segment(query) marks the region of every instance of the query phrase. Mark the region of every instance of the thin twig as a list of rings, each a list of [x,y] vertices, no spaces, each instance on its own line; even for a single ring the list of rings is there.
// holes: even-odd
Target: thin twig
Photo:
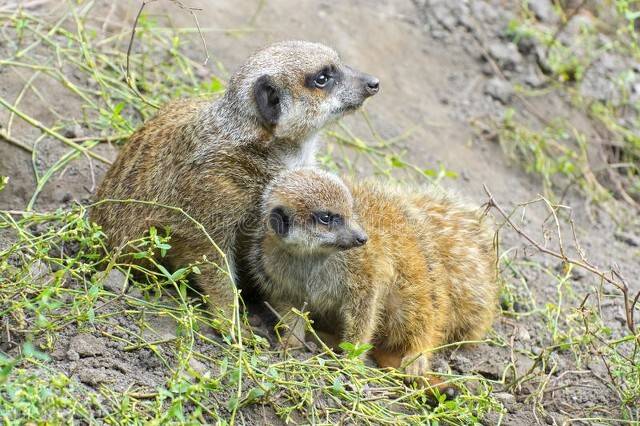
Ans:
[[[33,154],[33,149],[22,142],[8,135],[3,131],[0,130],[0,138],[13,145],[31,154]]]
[[[297,315],[294,323],[292,327],[292,333],[291,333],[298,341],[304,345],[306,343],[304,338],[302,339],[301,339],[296,335],[295,331],[298,325],[301,318],[301,316]],[[285,354],[287,352],[290,340],[291,339],[286,339],[285,345],[283,349],[284,349]],[[301,306],[300,312],[304,312],[304,309],[305,311],[307,305],[307,301],[304,301],[302,308]]]
[[[146,5],[157,0],[146,0],[142,2],[142,3],[138,11],[133,23],[131,32],[131,36],[128,44],[126,56],[126,79],[128,83],[130,80],[130,56],[134,40],[139,19]]]
[[[0,105],[6,108],[31,125],[41,130],[51,136],[70,146],[80,152],[85,153],[98,160],[106,164],[111,164],[111,161],[100,155],[95,153],[83,146],[78,144],[49,128],[44,125],[35,119],[27,115],[10,104],[0,97]]]
[[[267,301],[264,301],[265,306],[275,315],[278,320],[278,321],[282,321],[282,315],[275,310]],[[314,351],[312,347],[308,345],[306,341],[301,341],[301,342],[310,352]],[[306,302],[304,306],[306,307]]]
[[[133,45],[139,20],[146,5],[158,0],[143,0],[134,20],[132,27],[131,34],[127,48],[126,59],[125,79],[130,89],[145,103],[155,108],[159,106],[148,100],[140,93],[130,75],[130,58]],[[203,9],[185,6],[180,0],[169,0],[178,7],[189,12],[192,16],[203,46],[205,57],[203,65],[207,64],[210,57],[209,56],[205,39],[198,21],[195,11],[199,11]]]
[[[622,294],[624,298],[624,306],[626,314],[626,323],[627,327],[636,338],[637,342],[640,343],[640,335],[636,335],[633,307],[636,304],[632,304],[629,298],[629,288],[626,282],[621,275],[616,269],[612,268],[608,274],[604,272],[585,260],[583,256],[579,259],[572,258],[563,253],[547,248],[536,241],[519,227],[496,201],[486,185],[482,185],[484,190],[489,199],[487,205],[494,208],[502,216],[505,221],[515,232],[526,240],[538,250],[543,253],[559,259],[565,263],[574,265],[590,272],[617,288]],[[638,299],[634,299],[636,303]]]
[[[203,66],[207,64],[210,58],[208,52],[205,39],[201,30],[195,11],[201,11],[203,8],[199,8],[186,6],[179,0],[170,0],[183,10],[187,10],[191,15],[193,19],[200,37],[205,57],[203,62]]]

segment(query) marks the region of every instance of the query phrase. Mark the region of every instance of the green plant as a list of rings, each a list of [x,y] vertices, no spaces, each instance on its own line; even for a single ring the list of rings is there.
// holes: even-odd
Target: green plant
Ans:
[[[122,141],[163,102],[179,96],[218,96],[224,89],[225,70],[219,65],[217,74],[201,79],[202,65],[183,54],[191,48],[193,29],[167,29],[157,20],[141,14],[129,63],[129,81],[125,76],[127,29],[104,38],[86,21],[94,2],[69,3],[69,12],[53,23],[21,10],[0,13],[8,55],[0,60],[0,70],[11,69],[29,75],[15,100],[0,98],[10,117],[1,134],[2,140],[30,153],[37,188],[23,210],[0,211],[0,233],[4,239],[0,251],[0,313],[7,352],[0,352],[0,418],[2,422],[97,423],[201,423],[234,424],[267,405],[285,422],[304,417],[315,423],[351,422],[369,424],[403,424],[476,423],[486,412],[500,407],[489,395],[490,384],[479,376],[452,376],[464,393],[461,397],[427,410],[425,390],[407,388],[400,373],[369,367],[358,358],[368,346],[347,347],[347,356],[338,356],[326,346],[311,356],[301,357],[271,349],[260,336],[223,335],[221,324],[207,313],[204,297],[189,284],[188,275],[199,273],[199,263],[172,272],[156,261],[172,251],[170,231],[151,227],[146,236],[129,242],[133,257],[146,262],[132,264],[129,258],[106,250],[102,230],[87,219],[87,206],[77,205],[51,212],[38,211],[39,193],[64,169],[82,155],[107,164],[109,160],[93,151],[100,143]],[[92,335],[118,349],[120,356],[146,354],[157,362],[161,376],[155,386],[141,384],[118,390],[109,382],[87,387],[46,355],[66,348],[70,335]],[[356,162],[361,156],[377,164],[384,175],[403,169],[437,180],[454,175],[441,166],[438,171],[424,170],[403,160],[393,141],[365,142],[342,127],[349,137],[334,137],[330,149],[349,150]],[[36,85],[43,78],[69,95],[77,107],[59,112]],[[27,94],[36,94],[54,118],[45,124],[31,115],[23,102]],[[39,161],[43,144],[58,143],[69,149],[51,166],[42,170]],[[31,145],[19,140],[14,123],[20,119],[43,134]],[[176,327],[171,336],[156,335],[155,326],[160,317]],[[123,288],[118,292],[104,283],[116,275]],[[465,386],[467,380],[479,382],[472,394]],[[86,136],[71,134],[75,126],[80,126]],[[246,321],[243,316],[228,321]],[[372,137],[379,138],[371,126]]]
[[[635,208],[639,206],[640,172],[637,165],[640,155],[640,144],[636,130],[640,122],[640,105],[632,100],[630,89],[637,77],[631,68],[622,71],[608,72],[601,76],[614,91],[608,100],[596,99],[582,89],[587,74],[593,71],[594,64],[605,54],[621,58],[640,58],[637,32],[635,26],[638,18],[637,1],[618,0],[589,6],[584,1],[572,9],[555,8],[560,18],[556,26],[541,25],[527,9],[523,7],[521,15],[509,23],[508,33],[516,44],[527,38],[537,49],[535,53],[542,71],[548,75],[548,88],[521,93],[527,96],[543,96],[547,92],[555,92],[569,100],[573,115],[580,115],[595,122],[595,129],[588,137],[585,131],[581,131],[568,120],[542,120],[537,112],[533,113],[539,123],[510,111],[506,113],[503,122],[496,125],[499,130],[500,142],[507,153],[520,160],[527,170],[542,176],[546,196],[563,195],[567,185],[577,184],[588,198],[599,203],[613,199],[620,199]],[[581,15],[588,24],[579,26],[579,31],[566,38],[569,24],[579,22]],[[593,168],[603,158],[605,164]],[[607,208],[615,217],[614,209]],[[599,14],[606,18],[598,21]]]

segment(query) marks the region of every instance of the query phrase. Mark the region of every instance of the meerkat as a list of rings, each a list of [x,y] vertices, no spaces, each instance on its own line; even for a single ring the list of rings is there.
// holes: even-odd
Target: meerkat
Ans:
[[[391,189],[369,181],[345,182],[333,174],[314,168],[300,168],[283,172],[266,188],[262,202],[262,225],[256,228],[249,255],[254,277],[267,298],[282,315],[304,303],[314,319],[334,327],[338,323],[341,340],[353,343],[370,343],[374,346],[371,355],[381,367],[405,368],[406,373],[427,387],[443,383],[433,376],[427,376],[431,351],[444,343],[482,338],[491,326],[497,308],[498,290],[495,253],[492,233],[478,210],[466,207],[447,194],[415,188]],[[289,347],[297,346],[304,341],[304,322],[293,320],[285,340]]]
[[[202,261],[204,254],[209,262],[199,266],[201,273],[193,278],[207,296],[210,307],[224,318],[229,318],[234,301],[232,284],[224,267],[226,258],[233,277],[237,252],[236,241],[254,219],[264,187],[282,170],[314,162],[317,132],[326,124],[361,106],[365,99],[378,93],[379,79],[344,65],[334,50],[322,44],[300,41],[286,41],[271,45],[253,54],[231,78],[223,96],[214,101],[195,99],[174,102],[161,109],[158,114],[133,133],[106,175],[97,192],[97,200],[140,200],[181,208],[191,219],[181,212],[150,204],[114,202],[99,203],[91,212],[91,219],[101,226],[107,237],[107,245],[114,250],[127,250],[127,242],[143,236],[150,227],[169,228],[171,249],[162,261],[175,268]],[[220,250],[216,249],[192,219],[201,224]]]

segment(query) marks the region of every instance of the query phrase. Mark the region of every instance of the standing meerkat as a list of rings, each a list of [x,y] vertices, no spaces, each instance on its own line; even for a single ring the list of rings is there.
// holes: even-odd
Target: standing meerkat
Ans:
[[[404,367],[409,375],[424,377],[429,370],[430,351],[444,343],[482,338],[491,326],[497,308],[498,290],[495,253],[492,236],[479,211],[463,206],[447,195],[413,189],[404,190],[383,188],[371,182],[345,183],[336,176],[315,168],[301,168],[282,173],[266,189],[262,203],[263,224],[257,228],[250,252],[250,263],[257,282],[275,308],[282,314],[305,303],[313,318],[321,323],[339,325],[339,336],[344,342],[373,344],[372,356],[381,367]],[[286,345],[300,345],[304,340],[304,323],[292,319]],[[441,382],[433,377],[420,383],[434,385]]]
[[[205,262],[195,280],[208,297],[209,305],[228,319],[233,302],[232,283],[223,267],[226,256],[233,272],[239,229],[251,223],[251,216],[257,213],[260,198],[268,182],[284,169],[313,163],[316,150],[316,134],[326,124],[361,106],[365,99],[378,92],[379,80],[344,65],[335,51],[321,44],[299,41],[284,41],[267,47],[251,56],[230,79],[225,94],[217,101],[188,100],[171,103],[133,134],[106,175],[97,192],[97,199],[130,199],[148,201],[181,208],[204,227],[224,254],[220,255],[203,233],[184,215],[174,210],[137,203],[106,202],[98,205],[91,210],[91,219],[101,225],[111,249],[127,249],[127,242],[140,237],[152,226],[171,229],[171,248],[164,261],[174,268],[201,261],[203,254],[216,265]]]

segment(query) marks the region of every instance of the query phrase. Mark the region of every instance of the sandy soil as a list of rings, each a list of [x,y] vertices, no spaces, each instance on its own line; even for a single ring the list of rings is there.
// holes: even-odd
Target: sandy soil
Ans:
[[[285,39],[303,39],[319,41],[335,47],[346,62],[380,77],[382,92],[366,106],[373,122],[383,137],[392,138],[410,129],[414,130],[403,143],[414,163],[429,166],[441,163],[460,176],[443,182],[476,202],[486,202],[483,185],[488,186],[498,201],[508,208],[537,196],[541,190],[540,181],[506,158],[499,144],[483,138],[473,122],[500,117],[507,106],[526,112],[529,107],[544,118],[567,117],[587,134],[594,134],[591,121],[573,111],[566,99],[552,91],[525,104],[511,93],[513,83],[540,85],[544,80],[531,55],[523,54],[501,34],[514,13],[510,1],[459,1],[397,0],[335,2],[319,1],[275,0],[266,2],[256,16],[253,29],[248,32],[204,32],[211,55],[232,71],[251,51],[270,42]],[[146,351],[126,351],[101,336],[79,333],[71,325],[52,355],[58,367],[88,386],[96,386],[115,374],[114,390],[123,389],[135,380],[142,380],[150,386],[163,379],[162,365]],[[529,395],[534,389],[530,382],[514,393],[496,388],[496,396],[507,409],[505,424],[560,423],[569,416],[578,416],[586,407],[601,405],[615,409],[615,398],[602,381],[604,367],[595,357],[586,363],[585,374],[560,376],[576,368],[576,362],[569,352],[556,352],[553,356],[558,369],[553,370],[554,386],[570,385],[566,389],[548,394],[542,401],[549,418],[535,419]],[[509,365],[514,365],[517,377],[527,374],[535,362],[523,350],[535,353],[547,345],[550,337],[541,324],[504,317],[495,322],[495,331],[509,343],[502,347],[486,345],[442,354],[435,365],[443,368],[447,363],[456,371],[473,371],[499,380]],[[569,193],[564,203],[572,206],[579,237],[592,262],[605,267],[616,261],[625,277],[636,277],[640,272],[638,257],[638,225],[631,223],[625,231],[634,238],[627,240],[613,237],[620,228],[604,213],[590,219],[584,199],[578,193]],[[100,180],[106,166],[79,157],[44,188],[35,206],[40,210],[51,210],[91,199],[95,187],[91,179]],[[0,194],[0,209],[22,209],[35,189],[29,154],[0,142],[0,174],[11,176],[11,185]],[[216,1],[189,2],[204,9],[197,14],[202,27],[228,29],[243,28],[259,8],[257,2]],[[556,289],[549,277],[537,269],[526,270],[529,287],[539,302],[555,299]],[[502,234],[502,249],[517,248],[521,255],[553,269],[559,262],[533,253],[513,231]],[[22,86],[22,77],[12,72],[0,74],[0,95],[13,100]],[[174,26],[192,26],[191,16],[166,4],[152,3],[147,12],[161,14],[170,9]],[[51,164],[65,150],[57,143],[46,138],[39,147],[41,168]],[[546,214],[543,209],[531,208],[520,225],[537,237]],[[55,119],[33,94],[28,94],[22,102],[37,119],[45,123]],[[74,111],[74,100],[66,98],[63,90],[56,96],[54,84],[48,88],[42,80],[39,85],[55,100],[54,109]],[[113,26],[129,24],[136,11],[120,1],[114,13]],[[616,334],[622,331],[620,306],[609,305],[602,311]],[[39,132],[17,120],[12,132],[27,142],[38,138]],[[597,288],[597,281],[584,273],[576,277],[574,291],[579,293]],[[176,325],[157,317],[155,334],[172,336]],[[486,51],[505,69],[506,81],[496,74],[484,57]],[[361,135],[367,132],[362,121],[354,116],[345,120],[348,126]],[[114,159],[118,148],[104,143],[95,151]],[[6,123],[7,112],[0,109],[0,123]],[[126,319],[113,319],[128,328]],[[197,59],[202,52],[195,51],[189,55]],[[484,420],[490,425],[496,420],[491,417]],[[372,172],[363,167],[363,175]]]

